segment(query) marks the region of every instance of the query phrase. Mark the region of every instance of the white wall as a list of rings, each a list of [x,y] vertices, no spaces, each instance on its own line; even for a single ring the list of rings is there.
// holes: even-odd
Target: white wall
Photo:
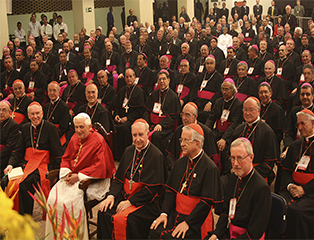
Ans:
[[[22,28],[26,31],[26,36],[27,34],[27,27],[30,20],[30,18],[31,14],[24,14],[22,15],[9,15],[7,16],[8,22],[9,34],[14,34],[14,30],[16,29],[16,24],[19,20],[22,24]],[[107,30],[107,19],[106,21],[108,10],[109,12],[109,8],[95,8],[95,30],[97,26],[102,26],[103,30],[103,33],[106,34]],[[63,22],[64,22],[68,25],[69,33],[68,32],[69,38],[73,39],[74,31],[73,15],[73,11],[61,11],[56,13],[60,14],[63,18]],[[114,24],[117,28],[119,34],[122,30],[122,26],[120,14],[122,11],[122,7],[113,7],[113,11],[114,19],[115,20]],[[45,12],[44,14],[48,17],[49,21],[52,17],[53,12]],[[40,21],[40,15],[43,13],[36,13],[37,17],[37,20]]]

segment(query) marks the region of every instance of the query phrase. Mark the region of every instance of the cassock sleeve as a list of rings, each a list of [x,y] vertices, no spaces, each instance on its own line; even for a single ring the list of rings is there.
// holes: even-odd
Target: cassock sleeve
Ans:
[[[42,76],[37,76],[42,78],[40,80],[39,88],[34,91],[36,97],[37,96],[44,95],[44,93],[47,87],[47,81],[48,77],[46,75],[42,74]]]
[[[60,167],[61,160],[62,154],[63,154],[61,145],[58,131],[56,127],[52,125],[50,133],[45,133],[49,135],[50,146],[50,150],[53,156],[53,160],[51,162],[52,168],[55,169],[59,169]]]
[[[1,164],[1,166],[2,164],[5,168],[9,160],[10,156],[16,145],[19,139],[19,126],[18,124],[14,124],[10,129],[7,129],[11,132],[8,134],[8,138],[6,139],[6,143],[5,147],[1,150],[0,149],[0,154]],[[10,122],[10,119],[9,120]]]
[[[19,166],[23,166],[26,162],[24,159],[26,147],[26,142],[25,144],[26,138],[22,131],[22,134],[20,134],[19,140],[16,146],[16,149],[14,150],[13,151],[9,160],[9,161],[8,165],[12,165],[14,167],[12,168]]]

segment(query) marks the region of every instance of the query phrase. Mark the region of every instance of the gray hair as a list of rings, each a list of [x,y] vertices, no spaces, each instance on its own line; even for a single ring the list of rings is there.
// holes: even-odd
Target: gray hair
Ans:
[[[243,144],[243,145],[245,148],[248,154],[253,154],[253,149],[251,144],[248,139],[240,138],[238,138],[232,142],[230,148],[238,146],[242,144]]]
[[[192,128],[188,126],[184,126],[182,129],[182,131],[185,130],[192,130],[192,140],[199,141],[200,143],[200,148],[203,148],[204,140],[204,136],[203,136],[196,131]]]
[[[148,132],[149,132],[149,124],[147,123],[141,122],[137,122],[131,125],[131,133],[133,130],[133,126],[137,125],[138,124],[143,124],[145,127],[145,131]]]
[[[232,83],[227,81],[224,81],[221,85],[221,89],[224,83],[229,83],[232,91],[233,91],[234,95],[235,94],[238,92],[236,87],[235,84]]]
[[[215,65],[216,63],[216,59],[215,58],[211,56],[207,56],[205,60],[205,62],[206,64],[208,60],[213,60]]]
[[[302,115],[306,116],[309,121],[313,121],[314,120],[314,116],[311,115],[307,113],[301,111],[297,113],[296,114],[297,118],[298,117]]]

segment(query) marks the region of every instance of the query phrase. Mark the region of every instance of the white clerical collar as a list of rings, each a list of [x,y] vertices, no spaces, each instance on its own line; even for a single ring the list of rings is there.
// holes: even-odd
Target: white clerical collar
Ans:
[[[312,136],[305,137],[305,140],[308,141],[309,141],[310,138],[314,137],[314,134],[310,135]]]
[[[135,147],[138,152],[140,152],[147,147],[150,142],[148,139],[147,142],[145,146],[141,149],[139,149],[136,147]]]
[[[97,101],[92,105],[88,103],[88,107],[91,108],[95,106],[97,102]]]
[[[264,107],[270,103],[271,101],[271,99],[265,104],[262,103],[262,107],[263,105]]]
[[[200,149],[199,153],[195,156],[193,158],[189,158],[189,159],[192,163],[194,159],[195,159],[202,153],[203,149]]]
[[[231,98],[227,100],[225,98],[224,101],[227,102],[231,101],[234,97],[233,95]]]
[[[22,98],[26,95],[25,91],[24,94],[19,98],[15,98],[18,100]]]
[[[52,104],[53,102],[53,104],[57,102],[59,99],[59,95],[55,101],[51,101]]]
[[[254,121],[250,123],[247,124],[250,126],[251,126],[256,123],[260,120],[260,116],[258,116],[258,118]]]
[[[313,102],[310,106],[306,107],[305,108],[302,104],[303,109],[307,109],[312,108],[313,104]]]
[[[168,90],[169,89],[169,85],[166,89],[162,90],[160,89],[161,92],[164,92]]]

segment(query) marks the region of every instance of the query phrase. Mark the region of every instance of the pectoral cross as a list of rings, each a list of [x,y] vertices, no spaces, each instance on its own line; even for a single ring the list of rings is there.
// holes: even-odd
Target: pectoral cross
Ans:
[[[135,183],[133,180],[130,180],[128,181],[130,185],[129,189],[131,190],[132,188],[132,184]]]
[[[127,104],[125,107],[126,113],[128,113],[129,106]]]
[[[187,186],[187,182],[185,181],[182,186],[180,193],[182,193],[185,187],[186,189]]]

